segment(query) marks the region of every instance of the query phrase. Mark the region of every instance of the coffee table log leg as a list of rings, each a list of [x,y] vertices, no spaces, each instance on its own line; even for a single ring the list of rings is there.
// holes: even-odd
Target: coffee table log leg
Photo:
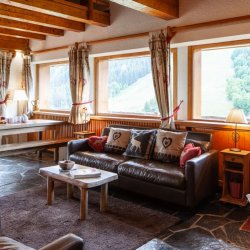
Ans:
[[[81,188],[80,191],[80,220],[85,220],[87,218],[88,212],[88,190],[83,188]]]
[[[68,183],[67,184],[67,198],[69,199],[73,197],[73,185]]]
[[[54,182],[52,178],[48,177],[47,178],[47,203],[48,205],[52,205],[52,203],[54,199]]]
[[[104,184],[101,187],[100,205],[100,211],[103,212],[107,211],[108,205],[108,183]]]

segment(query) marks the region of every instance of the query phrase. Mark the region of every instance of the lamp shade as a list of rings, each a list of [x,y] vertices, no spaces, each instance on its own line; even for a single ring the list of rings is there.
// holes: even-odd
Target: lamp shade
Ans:
[[[13,100],[16,101],[23,101],[28,100],[26,93],[24,89],[18,89],[20,90],[15,90],[14,93]]]
[[[236,123],[247,124],[248,122],[242,109],[232,109],[228,115],[226,119],[226,122],[232,123]]]

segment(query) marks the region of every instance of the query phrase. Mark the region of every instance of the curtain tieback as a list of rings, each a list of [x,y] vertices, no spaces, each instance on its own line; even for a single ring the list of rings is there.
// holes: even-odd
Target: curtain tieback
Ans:
[[[160,119],[163,121],[168,120],[173,117],[174,117],[175,114],[179,111],[180,107],[183,102],[183,100],[181,100],[178,106],[174,108],[173,113],[172,115],[162,118]]]
[[[7,86],[7,85],[6,81],[3,81],[0,83],[0,87],[6,88]]]
[[[92,103],[93,101],[92,100],[90,101],[84,102],[72,103],[73,106],[77,106],[85,104]]]

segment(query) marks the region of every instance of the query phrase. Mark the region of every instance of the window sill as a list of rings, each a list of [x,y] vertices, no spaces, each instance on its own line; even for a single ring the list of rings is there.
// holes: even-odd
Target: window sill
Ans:
[[[152,118],[140,117],[142,118],[134,117],[124,117],[110,116],[92,115],[91,116],[91,120],[97,120],[116,121],[125,121],[142,122],[155,123],[159,123],[160,125],[160,119],[154,118],[156,117]],[[40,110],[42,111],[35,111],[32,113],[39,115],[57,116],[60,117],[67,117],[69,116],[69,112],[60,112],[50,111],[46,111]]]
[[[142,122],[148,122],[159,123],[160,125],[160,119],[152,118],[146,118],[140,117],[142,118],[134,117],[125,117],[109,116],[94,115],[90,117],[92,118],[90,119],[97,120],[104,120],[121,121],[125,121]]]
[[[55,116],[68,117],[70,113],[71,112],[60,112],[50,111],[46,111],[40,110],[42,111],[33,111],[34,114],[41,115],[48,115]]]
[[[231,123],[220,122],[210,121],[205,121],[187,120],[179,120],[175,121],[175,124],[181,128],[184,127],[188,130],[192,129],[193,128],[198,128],[216,130],[234,130],[235,126],[235,124]],[[250,131],[250,127],[249,124],[237,124],[237,130]]]

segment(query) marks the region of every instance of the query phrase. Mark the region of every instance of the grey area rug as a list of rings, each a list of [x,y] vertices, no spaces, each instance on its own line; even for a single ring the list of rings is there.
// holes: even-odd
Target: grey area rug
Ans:
[[[33,248],[38,248],[68,233],[74,233],[84,239],[86,243],[86,250],[116,249],[123,250],[135,249],[142,245],[156,236],[167,228],[177,223],[179,219],[172,215],[156,210],[144,207],[140,205],[114,197],[109,197],[109,211],[105,213],[99,213],[99,192],[90,190],[89,195],[89,212],[88,219],[84,221],[79,221],[79,200],[75,199],[66,200],[66,188],[61,185],[56,187],[55,194],[55,200],[52,206],[46,206],[46,188],[44,187],[31,189],[0,198],[0,210],[2,225],[2,231],[3,235],[13,238]]]

